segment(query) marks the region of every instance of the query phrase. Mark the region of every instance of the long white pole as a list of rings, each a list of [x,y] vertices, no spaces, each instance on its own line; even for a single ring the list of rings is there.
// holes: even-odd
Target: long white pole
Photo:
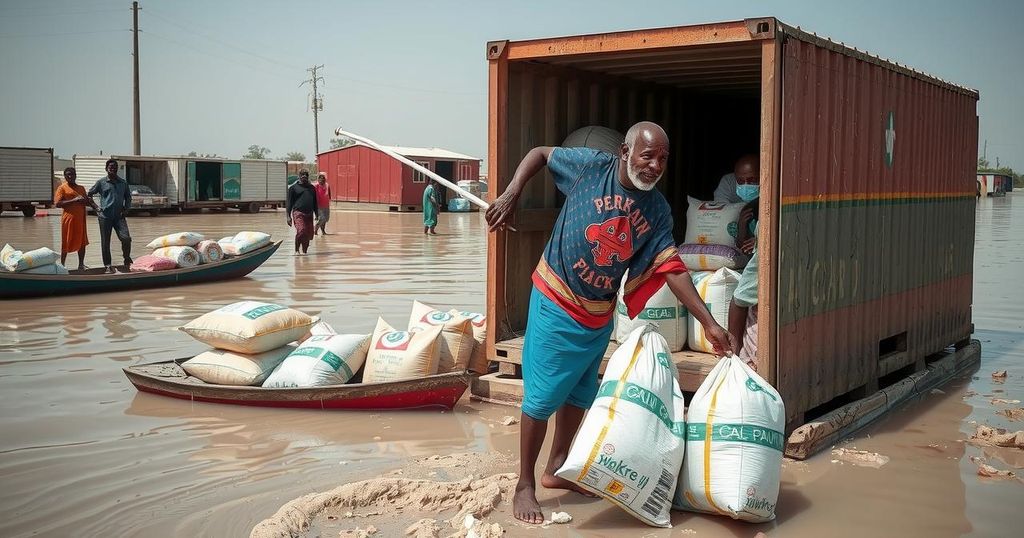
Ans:
[[[489,204],[483,200],[467,191],[451,181],[440,176],[435,173],[411,160],[388,149],[366,138],[343,130],[340,127],[334,131],[337,136],[343,136],[364,144],[383,153],[430,177],[439,183],[458,193],[471,202],[484,210],[488,209]]]

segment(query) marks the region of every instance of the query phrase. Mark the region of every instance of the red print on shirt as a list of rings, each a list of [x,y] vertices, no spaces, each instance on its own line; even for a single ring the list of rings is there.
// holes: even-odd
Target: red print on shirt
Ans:
[[[619,216],[608,219],[601,223],[590,224],[587,228],[585,234],[586,239],[595,245],[592,251],[594,258],[594,263],[599,266],[611,266],[613,255],[621,262],[627,261],[633,255],[632,238],[629,220],[626,216]]]

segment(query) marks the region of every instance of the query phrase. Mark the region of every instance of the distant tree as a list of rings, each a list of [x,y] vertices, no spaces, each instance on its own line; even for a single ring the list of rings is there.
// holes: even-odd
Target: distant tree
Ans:
[[[355,141],[349,138],[345,137],[340,137],[330,139],[331,149],[344,148],[355,144]]]
[[[293,161],[297,161],[304,162],[305,160],[305,156],[303,152],[293,151],[286,154],[287,155],[280,160]]]
[[[220,156],[215,153],[211,153],[207,154],[207,153],[200,154],[195,151],[190,151],[187,156],[190,157],[213,158],[219,158]]]
[[[258,160],[266,159],[270,152],[268,148],[262,146],[256,145],[252,145],[248,147],[248,152],[241,157],[244,159],[260,159]]]

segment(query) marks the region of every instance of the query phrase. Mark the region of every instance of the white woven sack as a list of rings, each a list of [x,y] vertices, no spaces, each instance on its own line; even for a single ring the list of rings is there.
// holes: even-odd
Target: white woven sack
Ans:
[[[263,387],[281,388],[286,387],[309,387],[347,383],[362,367],[366,359],[371,335],[360,335],[346,334],[339,335],[313,336],[303,341],[273,372],[263,384]]]
[[[774,519],[779,490],[784,445],[785,411],[782,399],[778,392],[740,359],[733,356],[721,359],[696,392],[689,406],[686,433],[686,455],[673,503],[678,509],[724,515],[744,521],[763,522]]]
[[[687,312],[666,283],[656,292],[651,297],[636,318],[630,319],[622,295],[623,291],[621,286],[617,298],[615,320],[614,338],[620,344],[624,343],[635,329],[649,323],[653,324],[666,341],[670,350],[674,352],[682,350],[686,346],[687,332]],[[622,280],[624,286],[626,280],[625,276]]]
[[[684,400],[678,384],[677,373],[665,341],[650,324],[635,329],[625,343],[616,350],[609,362],[596,399],[573,442],[565,463],[555,474],[607,499],[650,526],[671,527],[669,511],[683,457],[684,415]]]
[[[199,243],[204,240],[204,235],[193,232],[178,232],[158,237],[150,242],[146,247],[150,249],[156,249],[164,247],[179,246],[185,246],[194,247]]]
[[[734,292],[738,284],[740,273],[727,268],[722,268],[714,272],[691,272],[695,287],[715,321],[722,327],[728,330],[728,320],[729,306]],[[691,316],[687,319],[688,331],[687,343],[691,350],[714,354],[713,344],[706,337],[704,327],[696,318]]]
[[[686,230],[684,244],[712,244],[734,246],[737,234],[739,216],[746,203],[728,203],[708,201],[701,201],[688,196],[689,205],[686,216]]]

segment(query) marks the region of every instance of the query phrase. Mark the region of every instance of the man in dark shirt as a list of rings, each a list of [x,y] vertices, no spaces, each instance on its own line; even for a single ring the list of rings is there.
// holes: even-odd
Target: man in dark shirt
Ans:
[[[111,233],[115,231],[122,246],[123,262],[126,270],[130,269],[132,262],[131,255],[131,238],[125,216],[131,205],[131,193],[127,182],[118,176],[118,162],[113,159],[107,159],[105,167],[107,176],[97,181],[87,193],[87,197],[100,196],[99,210],[97,213],[101,239],[101,246],[103,263],[108,273],[115,272],[112,266],[110,245]]]
[[[301,170],[297,181],[288,188],[286,199],[287,222],[289,226],[295,225],[295,254],[299,253],[301,248],[302,254],[306,254],[314,232],[313,216],[317,208],[317,200],[315,187],[309,182],[309,171]]]

